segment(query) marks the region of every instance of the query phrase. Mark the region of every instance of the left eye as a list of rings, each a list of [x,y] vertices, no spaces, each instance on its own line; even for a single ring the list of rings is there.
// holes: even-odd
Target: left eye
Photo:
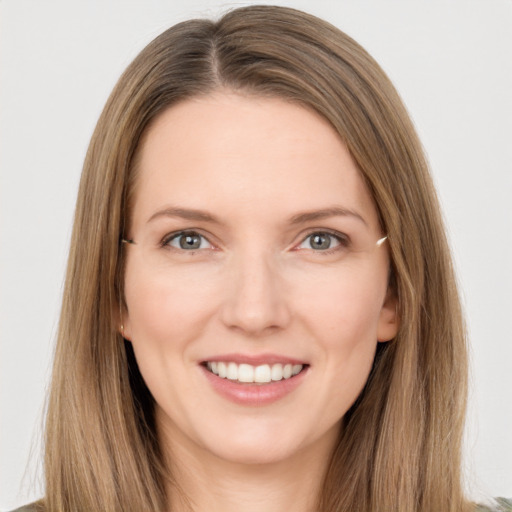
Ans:
[[[314,232],[307,236],[304,240],[298,247],[300,249],[311,249],[315,251],[323,251],[339,246],[342,242],[341,238],[331,233],[325,232]]]
[[[196,232],[191,231],[187,232],[182,232],[174,235],[165,241],[165,245],[184,250],[195,250],[202,249],[211,248],[210,242],[203,236]]]

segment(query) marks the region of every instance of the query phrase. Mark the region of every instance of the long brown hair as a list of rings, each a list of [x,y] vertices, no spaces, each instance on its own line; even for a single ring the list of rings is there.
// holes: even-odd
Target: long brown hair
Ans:
[[[405,108],[386,75],[364,49],[338,29],[310,15],[287,7],[255,6],[233,10],[217,21],[193,20],[173,26],[148,45],[121,76],[100,117],[85,160],[77,203],[46,426],[46,509],[50,511],[133,510],[165,510],[167,503],[164,488],[168,475],[155,433],[152,399],[140,375],[131,348],[118,332],[119,312],[123,305],[123,250],[120,241],[128,223],[135,180],[137,147],[149,124],[164,110],[180,101],[222,88],[261,96],[280,97],[316,110],[333,125],[353,156],[373,196],[383,229],[388,235],[391,258],[390,283],[398,297],[401,327],[394,341],[380,346],[367,387],[344,418],[339,440],[329,465],[317,508],[323,512],[345,511],[458,512],[466,509],[461,482],[461,443],[466,397],[466,355],[465,334],[451,261],[436,196],[423,152]]]

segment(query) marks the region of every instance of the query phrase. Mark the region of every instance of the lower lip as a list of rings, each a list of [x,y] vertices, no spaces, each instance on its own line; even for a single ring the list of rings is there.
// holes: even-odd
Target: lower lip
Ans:
[[[223,397],[239,405],[254,406],[261,406],[273,403],[283,398],[293,392],[303,381],[305,376],[308,371],[307,367],[296,375],[288,379],[261,384],[242,383],[219,377],[211,372],[206,367],[201,366],[203,373],[215,391]]]

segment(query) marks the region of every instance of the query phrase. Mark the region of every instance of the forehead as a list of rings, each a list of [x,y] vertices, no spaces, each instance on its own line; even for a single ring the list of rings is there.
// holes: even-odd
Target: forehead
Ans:
[[[158,117],[148,131],[141,146],[138,161],[138,174],[133,215],[134,222],[150,216],[152,211],[170,204],[205,210],[215,209],[215,215],[262,216],[270,209],[272,215],[292,215],[298,211],[336,206],[363,211],[372,223],[377,221],[372,199],[348,150],[332,126],[320,115],[299,105],[280,99],[255,97],[229,93],[218,93],[214,95],[187,100],[171,107]]]

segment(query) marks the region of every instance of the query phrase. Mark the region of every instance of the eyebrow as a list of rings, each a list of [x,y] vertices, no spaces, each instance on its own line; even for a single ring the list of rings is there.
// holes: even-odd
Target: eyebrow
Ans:
[[[295,225],[313,221],[322,220],[330,217],[341,216],[350,216],[360,221],[368,226],[367,222],[360,214],[353,210],[335,206],[327,208],[300,213],[293,216],[288,220],[291,225]],[[147,223],[161,217],[175,217],[194,221],[211,222],[209,223],[221,224],[221,222],[213,215],[203,210],[174,207],[168,207],[154,213],[148,220]]]
[[[327,208],[300,213],[291,217],[290,224],[295,225],[313,221],[322,220],[330,217],[345,216],[353,217],[368,226],[367,222],[362,215],[355,211],[350,209],[335,206]]]
[[[147,224],[155,219],[162,217],[176,217],[188,220],[197,221],[209,222],[213,223],[220,224],[220,221],[214,216],[207,212],[202,210],[192,209],[188,209],[176,207],[170,207],[162,209],[156,212],[148,219]]]

